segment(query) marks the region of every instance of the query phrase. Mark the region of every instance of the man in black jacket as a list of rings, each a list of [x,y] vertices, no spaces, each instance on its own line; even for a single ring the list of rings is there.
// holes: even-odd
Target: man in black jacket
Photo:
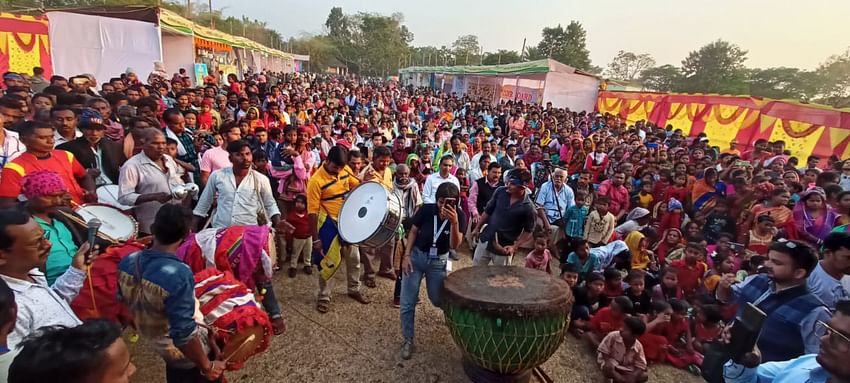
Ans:
[[[100,113],[92,109],[84,109],[79,116],[78,127],[84,135],[72,141],[59,145],[57,149],[64,150],[72,153],[80,164],[89,171],[97,186],[108,184],[118,184],[119,174],[119,169],[126,159],[120,144],[104,138],[105,134],[105,125]]]

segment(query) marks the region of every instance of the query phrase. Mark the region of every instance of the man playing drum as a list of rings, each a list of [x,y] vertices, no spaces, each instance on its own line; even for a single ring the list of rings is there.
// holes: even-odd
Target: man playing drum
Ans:
[[[196,307],[194,275],[189,267],[175,256],[175,252],[190,230],[191,212],[179,205],[166,204],[159,209],[151,226],[154,237],[152,248],[125,257],[119,264],[119,295],[131,309],[140,334],[153,345],[166,362],[166,383],[177,383],[219,381],[226,363],[215,359],[214,342],[210,341],[206,327],[198,326],[200,314]]]
[[[308,218],[312,234],[314,251],[325,256],[319,264],[320,272],[317,311],[325,314],[329,309],[331,286],[330,279],[343,261],[346,267],[348,295],[362,304],[368,304],[369,300],[361,294],[359,277],[360,271],[360,261],[357,251],[352,251],[353,246],[341,243],[337,233],[338,217],[345,195],[360,183],[351,175],[341,173],[347,162],[347,151],[339,146],[334,146],[328,152],[326,159],[321,166],[308,181],[307,190],[307,206]],[[320,231],[320,217],[323,221]]]
[[[289,231],[290,224],[280,218],[280,212],[274,199],[268,177],[252,169],[252,154],[248,141],[238,140],[227,144],[227,150],[232,167],[225,168],[213,171],[194,211],[193,227],[197,228],[201,218],[206,217],[215,197],[218,204],[212,219],[212,227],[221,229],[236,225],[258,225],[265,222],[258,222],[258,215],[265,215],[280,232]],[[272,284],[268,281],[263,281],[261,286],[266,292],[262,302],[273,321],[275,334],[281,334],[284,329],[284,323]],[[257,252],[253,256],[261,256]]]
[[[489,265],[491,261],[497,265],[505,265],[510,263],[510,258],[518,247],[530,240],[535,224],[536,215],[534,206],[527,194],[527,190],[525,186],[531,179],[530,173],[524,169],[516,168],[511,171],[507,185],[497,189],[485,208],[471,234],[473,238],[478,238],[480,233],[480,241],[474,252],[473,265]],[[485,231],[481,234],[481,227],[487,223]]]
[[[183,180],[178,176],[177,165],[173,158],[166,154],[166,137],[162,131],[155,129],[148,129],[144,131],[142,152],[130,158],[120,170],[119,183],[119,203],[129,206],[134,206],[135,216],[138,221],[140,233],[150,234],[155,214],[164,203],[179,203],[180,201],[172,196],[172,187],[184,184]]]
[[[374,288],[376,271],[373,265],[375,258],[380,258],[380,270],[377,275],[390,279],[395,280],[396,276],[392,266],[393,245],[389,244],[378,248],[365,248],[361,247],[360,257],[364,267],[364,282],[367,287]],[[374,181],[380,183],[389,191],[393,191],[393,185],[392,172],[389,167],[392,158],[390,149],[385,146],[378,146],[374,148],[372,163],[364,168],[359,177],[362,181]]]

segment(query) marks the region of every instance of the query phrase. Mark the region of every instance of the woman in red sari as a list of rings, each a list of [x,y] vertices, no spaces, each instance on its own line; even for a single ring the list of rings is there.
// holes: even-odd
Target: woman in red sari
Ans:
[[[585,148],[580,139],[573,139],[571,142],[571,149],[568,157],[562,157],[561,161],[568,162],[568,170],[569,174],[575,174],[584,169],[584,167],[587,155],[587,152]]]
[[[652,249],[656,256],[659,265],[666,265],[666,258],[669,253],[673,251],[684,247],[683,236],[681,230],[674,228],[668,228],[663,233],[660,241],[656,243]]]

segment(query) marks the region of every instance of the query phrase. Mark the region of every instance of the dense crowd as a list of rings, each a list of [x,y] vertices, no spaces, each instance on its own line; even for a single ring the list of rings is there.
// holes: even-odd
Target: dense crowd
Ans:
[[[212,71],[195,87],[183,71],[170,77],[158,62],[144,83],[132,70],[101,83],[91,75],[45,78],[39,67],[33,76],[5,72],[0,103],[0,204],[9,210],[0,212],[0,340],[4,340],[0,362],[12,382],[35,382],[52,373],[75,371],[82,379],[104,373],[98,381],[125,381],[134,370],[114,324],[80,320],[68,304],[80,291],[87,272],[82,260],[90,248],[80,227],[55,211],[98,201],[99,188],[116,185],[113,204],[126,206],[151,248],[124,258],[117,267],[116,284],[140,334],[153,340],[166,362],[168,382],[219,380],[224,364],[213,356],[205,331],[193,318],[192,271],[173,255],[192,231],[199,242],[203,229],[270,225],[277,250],[267,260],[251,258],[258,271],[243,279],[259,293],[278,335],[286,329],[269,276],[281,268],[292,278],[318,270],[317,311],[329,312],[334,272],[345,264],[347,295],[362,304],[371,303],[361,284],[373,289],[379,276],[396,282],[393,304],[400,309],[403,359],[413,357],[414,315],[423,278],[431,301],[439,307],[441,285],[460,246],[468,246],[475,265],[518,265],[544,271],[567,281],[574,298],[568,331],[594,348],[602,375],[617,382],[647,381],[647,363],[666,363],[696,373],[724,368],[710,363],[712,347],[725,344],[725,329],[749,302],[767,314],[758,343],[760,362],[798,363],[837,379],[850,379],[840,355],[850,350],[850,311],[846,300],[850,283],[850,161],[810,156],[804,162],[788,153],[783,141],[756,140],[751,147],[713,145],[704,133],[690,138],[678,128],[545,104],[487,100],[367,78],[257,72],[242,78]],[[403,229],[391,246],[358,246],[337,240],[339,211],[348,193],[364,182],[377,182],[400,201]],[[732,361],[725,368],[747,382],[786,366]],[[174,187],[191,183],[199,185],[199,194],[176,195]],[[51,354],[57,347],[84,351],[74,357]]]

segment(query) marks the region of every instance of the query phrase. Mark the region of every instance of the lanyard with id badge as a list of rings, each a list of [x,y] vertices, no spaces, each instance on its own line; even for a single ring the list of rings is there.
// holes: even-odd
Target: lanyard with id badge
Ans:
[[[433,226],[434,232],[433,234],[432,245],[429,250],[429,259],[438,259],[439,257],[436,241],[445,228],[449,221],[447,220],[443,221],[439,228],[439,230],[437,225],[438,221],[437,214],[433,218]]]

